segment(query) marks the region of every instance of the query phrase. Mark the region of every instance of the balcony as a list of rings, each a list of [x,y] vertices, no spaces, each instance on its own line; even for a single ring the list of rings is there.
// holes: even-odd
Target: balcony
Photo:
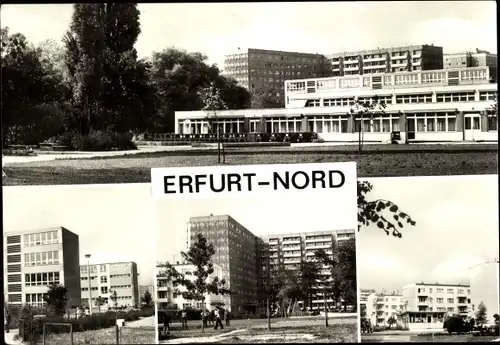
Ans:
[[[320,237],[306,238],[305,242],[307,243],[305,244],[310,243],[321,242],[330,241],[332,240],[331,236],[327,237]]]
[[[364,58],[363,61],[366,62],[371,62],[386,61],[386,56],[382,56],[384,57]]]
[[[347,67],[347,66],[344,67],[344,71],[354,71],[359,70],[359,64],[358,66],[354,66],[350,67],[352,66]]]
[[[408,63],[406,62],[402,63],[392,63],[391,66],[392,68],[407,67],[408,65]]]
[[[364,71],[365,70],[382,69],[386,69],[386,65],[384,63],[383,65],[379,65],[367,66],[363,66]]]
[[[293,253],[285,254],[284,252],[283,257],[284,258],[299,258],[303,255],[300,253]]]
[[[301,239],[299,238],[295,239],[283,239],[283,244],[299,244],[301,243]]]
[[[299,250],[300,252],[301,248],[301,245],[299,244],[297,245],[282,247],[282,251],[294,251]]]
[[[408,54],[406,53],[402,55],[397,55],[391,56],[391,60],[398,59],[406,59],[408,56]]]

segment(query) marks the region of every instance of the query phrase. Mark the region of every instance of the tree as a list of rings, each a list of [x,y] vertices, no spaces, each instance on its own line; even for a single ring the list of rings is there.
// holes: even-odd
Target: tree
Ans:
[[[475,323],[480,326],[481,326],[487,323],[487,308],[483,301],[481,301],[479,305],[475,314]]]
[[[391,315],[388,319],[387,322],[389,326],[389,330],[390,329],[392,325],[397,323],[397,321],[394,316]]]
[[[207,294],[224,295],[232,293],[227,287],[225,279],[221,279],[217,276],[213,276],[214,270],[214,266],[212,260],[212,256],[216,253],[213,245],[208,243],[207,239],[202,234],[198,234],[195,240],[187,252],[180,252],[185,262],[194,266],[194,270],[189,272],[181,273],[177,272],[173,266],[166,262],[165,268],[158,275],[165,276],[172,281],[174,296],[182,295],[185,300],[200,302],[204,306]],[[202,332],[204,332],[204,325],[202,321]],[[208,279],[212,277],[211,281]]]
[[[344,301],[344,310],[347,310],[347,304],[349,303],[355,306],[357,305],[356,257],[356,247],[354,238],[351,238],[338,244],[338,256],[336,268],[336,273],[334,277],[341,293],[341,296]]]
[[[277,89],[273,87],[260,87],[255,89],[251,93],[251,108],[256,109],[285,108],[284,100],[284,96],[280,97]]]
[[[403,237],[400,231],[404,226],[405,224],[415,226],[416,222],[406,213],[400,210],[398,206],[390,200],[378,199],[369,202],[366,197],[372,191],[373,187],[370,182],[357,180],[357,194],[358,216],[358,232],[361,228],[361,226],[368,226],[373,223],[377,225],[377,227],[384,230],[388,236],[392,230],[392,235],[399,238]],[[385,215],[387,214],[392,214],[392,219]]]
[[[95,301],[95,305],[98,307],[98,311],[100,314],[101,309],[100,309],[105,303],[106,302],[104,298],[100,296],[98,296]]]
[[[364,138],[363,134],[364,130],[364,121],[369,120],[370,125],[374,118],[381,116],[385,113],[386,104],[376,95],[370,99],[366,100],[362,100],[356,96],[353,105],[350,110],[350,115],[355,123],[355,128],[359,122],[359,128],[357,128],[358,134],[359,134],[358,139],[359,151],[362,151],[363,142]]]
[[[224,130],[218,120],[217,111],[220,110],[227,109],[227,106],[221,96],[220,91],[215,85],[215,82],[212,82],[208,88],[204,88],[199,91],[199,96],[201,100],[204,105],[202,109],[208,112],[207,117],[209,121],[209,125],[213,132],[214,122],[216,127],[216,131],[218,148],[218,164],[221,164],[221,148],[222,150],[222,163],[225,163],[225,158],[224,145],[221,139],[221,132]]]
[[[67,298],[68,289],[62,285],[56,284],[51,284],[49,288],[45,297],[45,302],[53,312],[57,315],[62,315],[66,312]]]
[[[304,301],[304,307],[309,306],[309,310],[312,311],[312,307],[313,295],[318,285],[318,281],[320,278],[320,267],[317,261],[303,260],[300,266],[300,277],[301,285],[300,285]]]
[[[220,92],[220,96],[225,103],[228,109],[239,109],[246,108],[249,104],[250,96],[247,90],[238,85],[234,79],[223,76],[216,65],[210,65],[206,64],[207,56],[198,52],[191,53],[173,48],[169,48],[152,54],[150,75],[152,84],[155,88],[159,99],[159,121],[158,131],[171,132],[175,131],[175,111],[183,111],[200,110],[205,104],[200,98],[199,89],[207,88],[213,83]]]
[[[9,34],[9,28],[1,28],[1,47],[0,52],[2,59],[1,63],[2,85],[1,95],[2,127],[3,141],[4,145],[15,144],[35,145],[58,130],[58,128],[53,128],[52,111],[56,104],[62,101],[63,95],[60,79],[52,73],[50,68],[46,68],[47,64],[42,63],[40,50],[35,48],[21,33]]]
[[[148,291],[146,291],[144,295],[141,299],[141,302],[147,306],[151,306],[152,301],[152,297],[150,292]]]
[[[118,301],[117,303],[118,298],[116,290],[111,290],[110,293],[109,299],[113,302],[113,308],[116,309],[118,308]]]

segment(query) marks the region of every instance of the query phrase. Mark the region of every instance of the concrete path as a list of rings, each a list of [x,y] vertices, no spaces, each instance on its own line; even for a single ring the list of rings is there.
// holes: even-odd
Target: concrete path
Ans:
[[[221,340],[225,337],[239,333],[243,332],[247,329],[238,329],[230,332],[215,335],[206,337],[181,338],[174,339],[168,340],[160,341],[160,344],[176,344],[197,343],[212,343],[217,342]]]
[[[125,327],[132,328],[154,328],[155,326],[155,318],[156,317],[152,316],[151,317],[147,317],[134,321],[126,322]]]
[[[19,333],[16,331],[12,331],[12,330],[8,333],[4,332],[4,336],[5,344],[8,345],[23,345],[22,341],[14,340],[14,337]]]

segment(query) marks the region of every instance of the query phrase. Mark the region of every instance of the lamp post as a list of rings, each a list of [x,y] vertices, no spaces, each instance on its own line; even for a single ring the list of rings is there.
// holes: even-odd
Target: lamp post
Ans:
[[[90,266],[90,260],[91,254],[85,254],[85,258],[87,259],[87,263],[88,279],[89,298],[89,303],[88,301],[89,309],[89,315],[92,315],[92,300],[91,285]]]

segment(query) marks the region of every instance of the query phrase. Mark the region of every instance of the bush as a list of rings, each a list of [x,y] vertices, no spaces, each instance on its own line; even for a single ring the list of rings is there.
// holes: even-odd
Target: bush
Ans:
[[[58,137],[52,138],[46,141],[59,145],[65,146],[78,151],[101,151],[124,150],[134,150],[138,148],[132,140],[132,134],[128,133],[110,133],[108,132],[91,130],[89,134],[85,135],[75,132],[67,132]]]

